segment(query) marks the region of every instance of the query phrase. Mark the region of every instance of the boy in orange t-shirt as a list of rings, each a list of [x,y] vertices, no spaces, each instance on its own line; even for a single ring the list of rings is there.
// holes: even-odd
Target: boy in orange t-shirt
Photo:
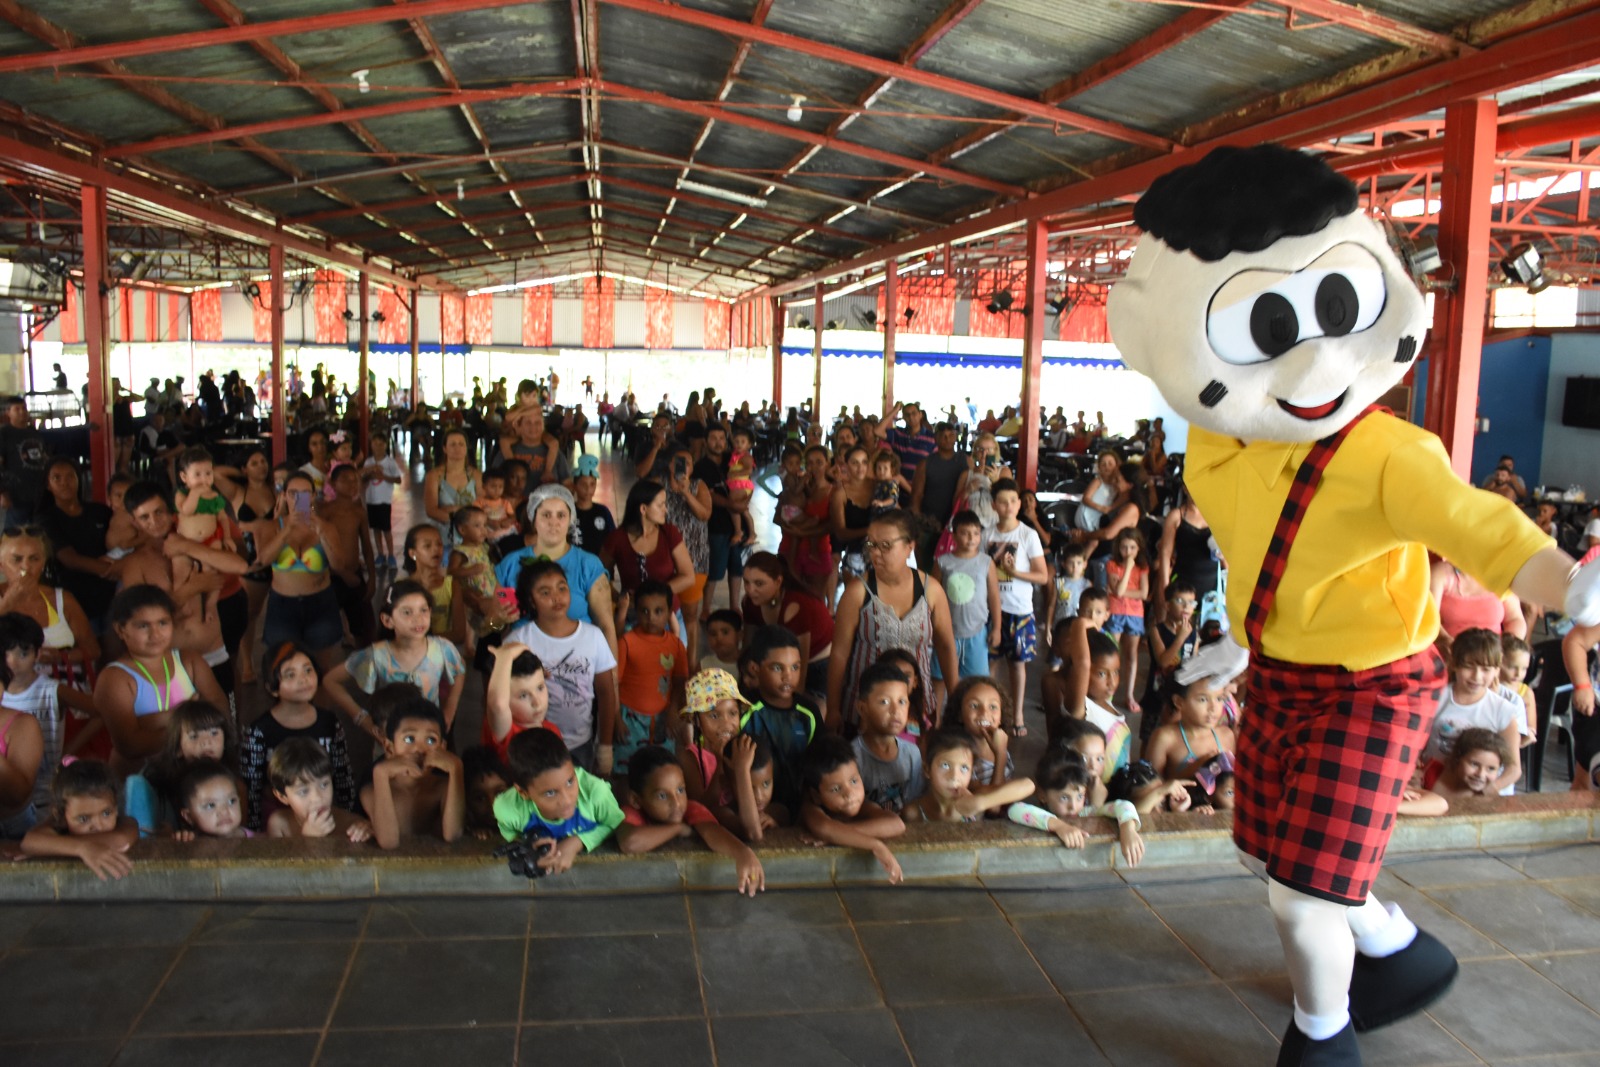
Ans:
[[[677,734],[678,712],[683,707],[689,656],[682,640],[668,630],[673,595],[669,586],[657,580],[643,582],[635,596],[636,626],[618,641],[618,669],[620,708],[619,736],[616,748],[616,773],[625,773],[629,756],[641,746],[658,743],[672,748]]]

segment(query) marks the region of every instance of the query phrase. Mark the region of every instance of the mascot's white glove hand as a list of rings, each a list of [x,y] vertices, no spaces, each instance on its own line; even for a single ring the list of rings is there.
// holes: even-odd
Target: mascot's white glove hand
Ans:
[[[1185,685],[1203,678],[1210,679],[1214,685],[1221,686],[1238,676],[1248,667],[1250,653],[1229,634],[1222,639],[1205,646],[1183,663],[1176,672],[1176,680]]]
[[[1600,565],[1593,564],[1577,568],[1569,578],[1565,594],[1563,610],[1576,625],[1586,627],[1600,624]]]

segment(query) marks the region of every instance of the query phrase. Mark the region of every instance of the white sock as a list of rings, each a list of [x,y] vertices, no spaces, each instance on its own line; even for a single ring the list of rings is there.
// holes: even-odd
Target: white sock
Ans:
[[[1347,1009],[1318,1015],[1312,1015],[1304,1012],[1297,999],[1294,1005],[1293,1014],[1294,1023],[1301,1032],[1313,1041],[1324,1041],[1337,1034],[1350,1024],[1351,1018]]]
[[[1295,1024],[1312,1040],[1324,1040],[1339,1032],[1350,1020],[1348,991],[1356,952],[1348,919],[1349,907],[1302,893],[1276,881],[1268,882],[1268,899],[1284,949],[1295,1003]]]
[[[1396,904],[1383,905],[1370,894],[1362,907],[1351,909],[1348,916],[1357,951],[1371,958],[1382,958],[1390,956],[1410,946],[1417,936],[1417,929]]]

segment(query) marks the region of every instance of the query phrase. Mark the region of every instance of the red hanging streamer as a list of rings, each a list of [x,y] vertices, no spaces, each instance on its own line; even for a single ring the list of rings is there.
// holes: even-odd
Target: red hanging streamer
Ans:
[[[553,285],[540,285],[524,290],[522,314],[522,345],[528,347],[550,347],[553,343]]]

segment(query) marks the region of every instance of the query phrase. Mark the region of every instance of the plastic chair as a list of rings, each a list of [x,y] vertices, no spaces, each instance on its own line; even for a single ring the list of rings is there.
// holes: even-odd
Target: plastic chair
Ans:
[[[1575,780],[1576,768],[1574,735],[1572,729],[1572,698],[1575,686],[1569,683],[1555,688],[1552,693],[1550,711],[1546,725],[1547,734],[1559,730],[1565,734],[1564,743],[1569,781]]]

